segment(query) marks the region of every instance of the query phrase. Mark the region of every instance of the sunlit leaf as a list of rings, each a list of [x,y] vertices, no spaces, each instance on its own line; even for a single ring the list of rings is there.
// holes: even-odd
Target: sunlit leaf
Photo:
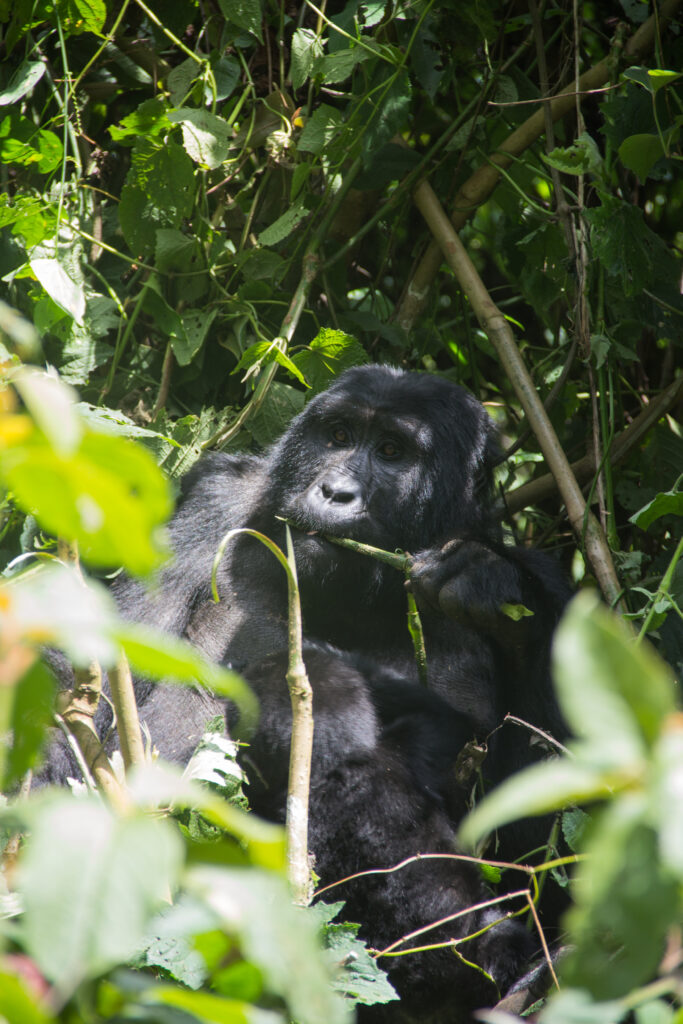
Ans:
[[[21,927],[23,946],[60,993],[68,996],[83,979],[96,976],[131,957],[141,941],[151,915],[176,887],[182,860],[182,842],[175,826],[166,820],[144,816],[117,817],[98,798],[75,799],[68,793],[55,793],[30,805],[24,813],[32,831],[23,851],[19,868],[19,887],[25,907]]]

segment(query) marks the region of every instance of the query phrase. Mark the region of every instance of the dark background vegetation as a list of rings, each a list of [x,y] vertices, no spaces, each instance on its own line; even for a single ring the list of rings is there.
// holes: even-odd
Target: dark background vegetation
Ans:
[[[680,169],[682,39],[678,0],[602,2],[428,2],[277,3],[266,0],[178,0],[151,8],[141,0],[6,0],[1,4],[0,133],[0,288],[5,370],[12,374],[18,362],[51,366],[79,392],[78,414],[90,430],[106,429],[143,443],[172,478],[184,473],[206,448],[261,448],[275,438],[306,400],[345,367],[366,359],[444,374],[474,391],[500,426],[506,455],[498,471],[508,524],[520,541],[552,549],[578,585],[590,584],[591,573],[552,480],[537,489],[547,470],[514,390],[412,200],[412,189],[425,177],[449,213],[493,298],[508,320],[558,437],[603,525],[623,591],[622,609],[678,672],[683,664],[681,543],[683,444],[680,425],[680,251],[683,244],[683,185]],[[36,470],[19,480],[10,451],[18,435],[7,428],[0,470],[8,492],[0,510],[0,557],[15,570],[17,556],[47,544],[39,529],[79,536],[79,504],[69,532],[58,515],[60,484],[36,489]],[[543,118],[543,96],[575,92],[561,116]],[[95,569],[126,562],[126,536],[117,558],[90,557]],[[128,568],[149,569],[155,556],[142,553]],[[50,1005],[59,1014],[76,990],[72,987]],[[160,516],[167,505],[149,486]],[[46,425],[22,394],[41,431]],[[20,417],[7,401],[1,413]]]

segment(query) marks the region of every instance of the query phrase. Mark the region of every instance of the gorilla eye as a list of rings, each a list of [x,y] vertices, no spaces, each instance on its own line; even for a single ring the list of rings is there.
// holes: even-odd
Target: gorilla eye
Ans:
[[[392,441],[385,441],[379,448],[379,453],[381,457],[388,460],[392,460],[398,458],[402,453],[401,449],[398,444]]]
[[[333,443],[341,447],[349,444],[351,440],[348,430],[342,426],[338,426],[333,428],[331,435]]]

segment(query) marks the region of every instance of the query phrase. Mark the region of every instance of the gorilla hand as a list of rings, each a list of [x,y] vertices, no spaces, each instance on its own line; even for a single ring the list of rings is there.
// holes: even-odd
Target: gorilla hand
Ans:
[[[526,606],[523,583],[519,568],[493,548],[477,540],[452,539],[440,548],[434,548],[418,553],[412,561],[409,585],[417,600],[438,609],[446,616],[469,627],[491,633],[503,630],[506,636],[516,639],[523,630],[524,619],[531,613]]]

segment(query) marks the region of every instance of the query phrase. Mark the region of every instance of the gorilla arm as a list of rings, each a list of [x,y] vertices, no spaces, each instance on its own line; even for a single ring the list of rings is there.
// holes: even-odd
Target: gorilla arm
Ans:
[[[175,635],[186,636],[209,657],[219,660],[225,652],[227,640],[208,624],[217,614],[210,612],[212,566],[220,541],[229,530],[242,526],[257,505],[263,486],[262,461],[257,458],[213,453],[203,457],[183,479],[181,500],[169,529],[173,557],[151,586],[123,575],[113,583],[112,590],[123,617],[138,622],[148,623]],[[221,577],[225,580],[231,555],[229,551],[221,568]],[[220,617],[225,617],[228,608],[218,605]]]

